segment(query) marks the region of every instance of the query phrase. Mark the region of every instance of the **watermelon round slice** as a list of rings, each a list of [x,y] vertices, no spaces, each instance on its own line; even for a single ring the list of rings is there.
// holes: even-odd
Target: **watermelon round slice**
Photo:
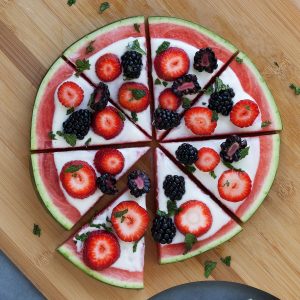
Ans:
[[[93,162],[97,150],[84,150],[82,151],[50,152],[46,153],[37,153],[31,155],[33,173],[36,186],[42,201],[49,212],[64,228],[71,229],[79,220],[104,194],[98,189],[91,195],[83,199],[77,199],[69,195],[62,185],[59,176],[62,169],[65,164],[70,161],[79,160],[87,162],[90,166],[94,167]],[[139,148],[129,148],[119,149],[125,159],[124,170],[115,177],[118,179],[142,156],[148,151],[149,147],[141,147]],[[95,170],[98,177],[99,173]]]
[[[246,172],[249,176],[252,182],[252,188],[250,193],[244,200],[236,202],[231,202],[222,198],[218,190],[218,180],[222,173],[230,169],[221,162],[220,162],[214,171],[214,174],[202,171],[197,168],[195,172],[190,174],[217,198],[224,205],[229,209],[239,218],[245,223],[255,212],[264,200],[270,189],[274,179],[278,165],[279,158],[280,138],[278,134],[274,134],[272,135],[264,135],[257,137],[249,137],[245,138],[249,149],[248,154],[242,159],[237,162],[230,164],[233,166]],[[204,147],[209,147],[219,153],[221,149],[220,146],[224,139],[215,139],[217,140],[197,141],[192,141],[188,143],[192,145],[198,150]],[[163,145],[176,160],[175,152],[182,143],[180,142],[175,142],[173,143],[164,143]]]
[[[156,149],[154,161],[154,165],[157,183],[156,184],[156,191],[157,209],[167,212],[167,198],[164,193],[163,182],[167,175],[174,175],[183,176],[185,180],[185,187],[186,191],[181,200],[176,201],[178,207],[182,204],[190,200],[197,200],[206,204],[210,210],[212,217],[212,225],[206,233],[198,237],[196,242],[190,251],[184,254],[185,250],[184,235],[180,233],[177,228],[176,234],[171,244],[158,244],[159,256],[159,262],[162,264],[175,262],[184,260],[202,253],[219,245],[228,240],[241,231],[242,228],[228,215],[186,175],[160,150]]]
[[[94,217],[92,221],[85,225],[76,233],[57,249],[61,254],[76,266],[92,277],[100,281],[113,285],[125,288],[139,289],[143,287],[144,258],[145,244],[144,236],[138,242],[134,252],[133,249],[135,242],[125,242],[121,240],[116,236],[120,245],[120,256],[116,262],[108,268],[101,271],[95,271],[88,267],[84,262],[82,256],[82,252],[83,242],[80,236],[98,229],[97,227],[91,227],[90,224],[105,224],[108,228],[112,225],[106,220],[111,218],[111,214],[114,207],[121,202],[129,200],[135,201],[144,208],[146,207],[146,197],[143,195],[137,199],[133,197],[127,188],[122,194],[110,203],[110,204]]]

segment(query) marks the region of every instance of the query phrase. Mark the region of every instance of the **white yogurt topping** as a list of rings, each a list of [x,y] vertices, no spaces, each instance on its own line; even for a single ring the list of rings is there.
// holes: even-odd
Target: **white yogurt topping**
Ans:
[[[57,171],[59,175],[64,165],[68,162],[75,160],[81,160],[87,162],[90,166],[94,167],[93,163],[96,151],[97,150],[90,151],[86,151],[85,150],[81,151],[55,152],[54,159]],[[74,207],[83,215],[88,209],[92,207],[95,203],[103,194],[97,187],[95,193],[90,196],[83,199],[78,199],[73,197],[69,195],[63,187],[61,181],[59,181],[60,187],[64,194],[66,200]],[[121,173],[116,176],[117,179],[127,172],[127,171],[150,147],[142,147],[138,148],[134,148],[118,149],[123,155],[125,159],[124,167]],[[94,168],[97,176],[101,176],[100,175],[95,168]]]
[[[144,255],[145,241],[143,237],[137,244],[136,252],[133,252],[133,248],[134,242],[125,242],[121,240],[115,235],[119,241],[120,247],[120,256],[118,259],[111,267],[113,267],[133,272],[139,272],[143,271],[144,263]],[[121,202],[125,201],[130,200],[136,201],[139,205],[146,209],[146,198],[145,194],[138,198],[136,198],[130,194],[129,190],[128,190],[109,206],[105,210],[101,212],[93,219],[92,224],[100,224],[104,223],[111,228],[111,224],[106,221],[107,216],[110,220],[113,208]],[[95,227],[86,226],[80,230],[77,234],[82,234],[87,232],[91,232],[99,229]],[[78,241],[74,238],[76,241],[77,252],[81,252],[83,245],[83,241]]]
[[[214,171],[217,177],[218,178],[214,179],[210,176],[209,172],[204,172],[196,168],[196,170],[193,174],[199,181],[219,199],[222,203],[228,207],[231,211],[236,212],[238,209],[247,199],[237,202],[231,202],[226,200],[221,197],[218,191],[218,180],[222,173],[228,169],[221,161]],[[251,138],[246,138],[248,147],[250,147],[248,155],[244,158],[237,162],[232,163],[236,168],[240,168],[247,172],[253,183],[255,178],[258,167],[260,155],[260,141],[258,137],[249,137]],[[226,140],[224,139],[221,140],[211,140],[195,142],[188,142],[192,145],[199,150],[200,148],[205,147],[209,147],[213,149],[218,153],[221,151],[220,144]],[[175,158],[175,153],[177,149],[182,143],[180,142],[172,143],[165,143],[164,146]]]
[[[185,187],[186,191],[181,200],[176,202],[178,207],[189,200],[196,200],[204,202],[207,205],[211,212],[213,220],[212,225],[208,232],[201,236],[196,239],[199,241],[205,239],[213,235],[231,220],[231,219],[217,204],[183,173],[162,151],[156,148],[157,154],[157,166],[159,166],[159,172],[157,172],[158,192],[158,209],[167,212],[167,202],[168,198],[164,195],[163,182],[167,175],[174,175],[183,176],[185,180]],[[175,244],[184,242],[185,237],[177,230],[174,238],[171,244]]]

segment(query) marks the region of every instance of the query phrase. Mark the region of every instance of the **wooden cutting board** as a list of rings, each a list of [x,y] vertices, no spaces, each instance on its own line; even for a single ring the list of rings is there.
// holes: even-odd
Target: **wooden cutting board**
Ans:
[[[205,280],[202,267],[206,259],[218,261],[221,256],[232,255],[232,267],[227,267],[220,262],[209,279],[235,281],[248,284],[267,291],[283,299],[299,299],[300,291],[300,175],[300,145],[299,141],[300,119],[300,96],[296,96],[289,86],[291,82],[300,83],[300,1],[253,1],[198,1],[149,1],[110,1],[111,8],[100,15],[97,10],[101,1],[77,0],[76,5],[69,7],[66,0],[47,1],[35,0],[0,0],[0,68],[1,76],[0,87],[1,107],[0,126],[1,130],[0,179],[1,223],[0,242],[1,248],[49,299],[145,299],[167,288],[187,282]],[[95,29],[118,19],[139,14],[176,16],[204,25],[227,39],[250,56],[266,79],[276,99],[284,124],[281,147],[280,164],[276,179],[266,200],[255,215],[244,227],[244,231],[229,242],[207,253],[181,263],[161,266],[157,264],[155,247],[148,232],[145,267],[145,289],[140,291],[122,289],[103,284],[90,278],[72,265],[55,251],[56,247],[68,237],[70,233],[61,228],[49,215],[38,200],[33,188],[29,171],[29,147],[31,111],[37,87],[47,69],[66,47],[84,35]],[[42,227],[42,234],[40,238],[32,234],[33,222]],[[142,167],[149,171],[149,157],[142,162]],[[149,208],[152,209],[153,197],[148,197]],[[97,209],[107,203],[107,199],[98,203]]]

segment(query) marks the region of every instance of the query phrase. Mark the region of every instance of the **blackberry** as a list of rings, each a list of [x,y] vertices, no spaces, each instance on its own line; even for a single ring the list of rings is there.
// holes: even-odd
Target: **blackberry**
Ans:
[[[194,94],[201,90],[201,88],[197,80],[197,76],[193,74],[188,74],[179,78],[174,81],[171,88],[174,93],[178,96],[181,97],[184,95],[190,94]]]
[[[194,63],[193,65],[195,69],[201,72],[204,71],[211,73],[218,67],[217,59],[215,56],[215,54],[211,48],[201,48],[203,49],[199,49],[195,54],[194,59]]]
[[[140,170],[134,170],[136,171],[132,171],[128,176],[128,180],[127,185],[130,190],[130,192],[133,196],[138,197],[139,197],[145,193],[147,193],[150,191],[151,183],[151,182],[147,174]]]
[[[123,73],[126,78],[131,79],[139,78],[141,72],[142,66],[142,54],[139,53],[135,51],[127,51],[121,56],[121,60],[123,71]]]
[[[163,186],[165,194],[169,199],[173,201],[177,200],[181,200],[185,192],[185,181],[183,176],[173,175],[175,176],[169,175],[167,175],[163,183]]]
[[[178,148],[175,153],[178,161],[185,165],[191,165],[197,161],[198,159],[198,151],[195,147],[190,144],[186,143],[182,143]]]
[[[235,95],[235,94],[232,88],[228,88],[217,92],[213,92],[210,97],[209,102],[208,108],[219,113],[220,113],[225,116],[228,116],[231,111],[233,106],[233,102],[232,99]]]
[[[246,148],[247,146],[247,142],[246,140],[242,140],[239,136],[235,135],[232,135],[226,139],[226,141],[221,144],[221,148],[220,155],[223,161],[231,163],[235,161],[236,162],[240,160],[240,150]]]
[[[96,181],[97,185],[98,188],[105,194],[113,195],[117,193],[118,191],[116,187],[116,179],[113,175],[106,173],[105,173],[98,177]]]
[[[157,108],[154,113],[154,121],[153,125],[154,125],[156,129],[161,129],[159,130],[166,129],[170,129],[178,126],[180,122],[180,117],[178,113],[165,109]]]
[[[106,107],[108,102],[110,98],[110,93],[108,87],[105,83],[102,82],[101,81],[95,89],[91,96],[90,105],[90,106],[93,110],[98,111],[102,110]]]
[[[151,230],[152,235],[153,239],[161,244],[170,244],[172,241],[176,234],[176,228],[172,219],[166,215],[164,216],[159,216],[157,214],[155,218],[154,218]]]
[[[82,140],[87,134],[89,130],[91,123],[92,115],[90,111],[86,109],[81,109],[79,110],[74,112],[69,116],[67,120],[63,122],[63,132],[67,134],[75,134],[77,138],[77,139]]]

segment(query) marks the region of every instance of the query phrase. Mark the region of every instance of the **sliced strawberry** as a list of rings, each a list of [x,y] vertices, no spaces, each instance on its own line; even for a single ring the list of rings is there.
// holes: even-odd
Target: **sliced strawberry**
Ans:
[[[70,196],[81,199],[85,198],[93,194],[96,190],[96,175],[95,171],[87,162],[79,160],[74,160],[76,161],[71,161],[65,164],[62,169],[60,175],[60,179],[64,188]]]
[[[113,138],[117,136],[122,130],[124,126],[124,123],[117,109],[111,106],[108,106],[102,110],[95,113],[93,119],[92,123],[92,127],[95,133],[99,135],[108,140]]]
[[[195,163],[196,167],[200,170],[205,172],[209,172],[214,170],[219,163],[220,161],[220,157],[218,153],[213,149],[208,147],[202,147],[198,152],[198,159]]]
[[[241,100],[234,105],[230,113],[230,119],[233,124],[237,126],[242,128],[251,126],[253,124],[259,113],[259,109],[256,103],[250,100]]]
[[[123,155],[119,150],[110,148],[105,148],[107,149],[100,149],[96,154],[94,160],[94,164],[98,172],[103,174],[104,173],[108,173],[112,175],[114,175],[118,174],[123,170],[124,166],[124,162],[125,160]]]
[[[116,233],[121,240],[128,242],[136,241],[140,239],[144,234],[148,226],[149,222],[149,216],[146,210],[134,201],[124,201],[120,203],[113,209],[111,217],[111,221]]]
[[[102,270],[107,268],[117,261],[120,256],[120,247],[119,243],[117,239],[113,234],[103,230],[98,230],[90,233],[84,243],[83,250],[83,260],[88,267],[94,270]]]
[[[174,93],[173,92],[171,88],[168,88],[161,92],[161,93],[159,96],[159,104],[162,109],[166,109],[168,110],[175,111],[179,108],[181,101],[181,99]]]
[[[249,176],[246,172],[231,170],[227,170],[221,175],[218,181],[218,189],[220,196],[224,199],[232,202],[236,202],[241,201],[247,197],[251,193],[252,184],[251,180]]]
[[[217,122],[212,120],[213,114],[213,112],[209,109],[205,107],[194,107],[187,110],[184,116],[185,124],[194,134],[201,135],[209,135],[213,133],[217,125]]]
[[[126,82],[120,87],[118,95],[118,100],[121,106],[128,110],[132,112],[140,112],[144,110],[148,107],[149,103],[149,92],[148,88],[144,85],[140,83],[130,82]]]
[[[186,52],[179,48],[175,47],[171,47],[157,55],[154,60],[154,67],[158,77],[164,80],[168,81],[172,81],[188,73],[190,63],[189,58]]]
[[[122,71],[121,64],[119,59],[116,55],[111,53],[107,53],[98,58],[98,59],[95,66],[95,70],[98,77],[101,81],[108,82],[112,81],[118,77],[119,77]]]
[[[59,87],[58,92],[58,99],[61,103],[64,106],[68,108],[76,107],[80,105],[83,100],[84,96],[84,94],[83,90],[79,85],[75,83],[70,81],[66,81]]]
[[[175,215],[174,220],[176,226],[179,231],[184,234],[191,233],[197,237],[204,234],[211,228],[212,224],[212,216],[210,210],[206,204],[200,201],[196,200],[190,200],[180,205],[179,212]]]

